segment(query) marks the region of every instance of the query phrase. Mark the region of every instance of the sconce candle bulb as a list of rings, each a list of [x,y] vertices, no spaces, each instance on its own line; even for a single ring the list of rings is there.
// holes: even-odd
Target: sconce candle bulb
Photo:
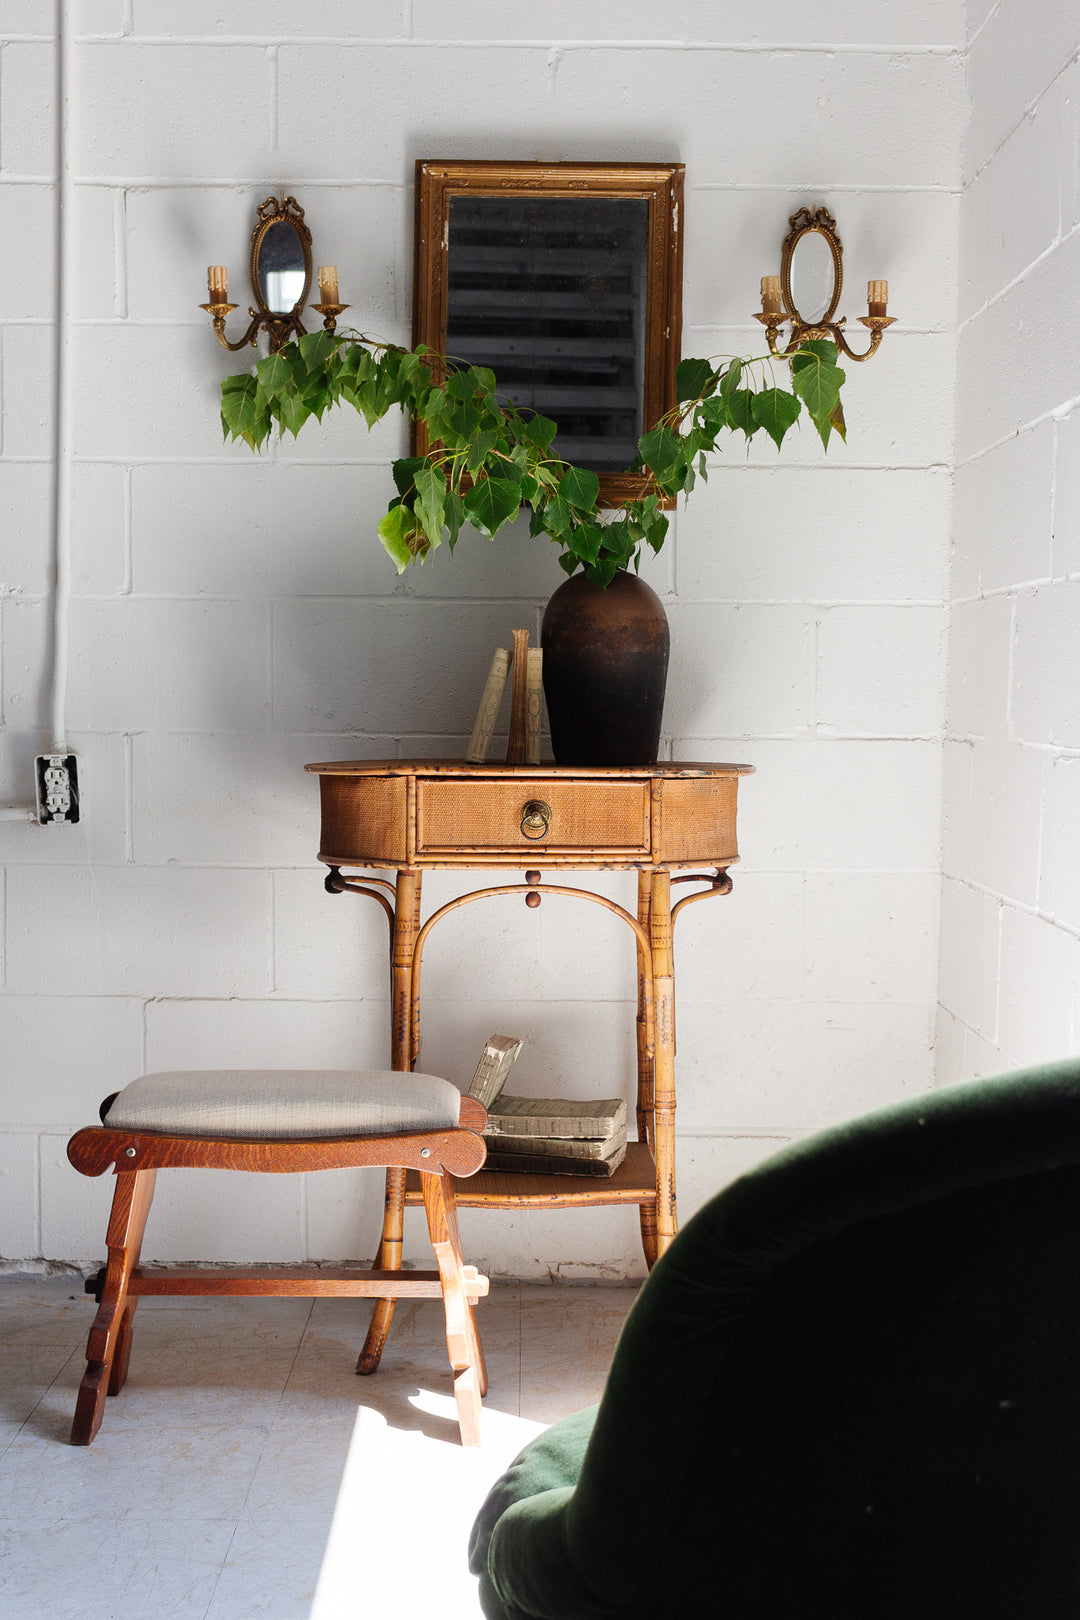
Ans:
[[[887,280],[870,280],[868,284],[868,312],[871,317],[884,317],[887,313],[888,285]]]
[[[782,313],[781,292],[781,282],[779,276],[766,276],[761,279],[762,313],[767,315],[772,314],[778,315]]]
[[[319,267],[317,272],[320,294],[320,299],[323,304],[338,304],[339,300],[338,271],[336,266]]]

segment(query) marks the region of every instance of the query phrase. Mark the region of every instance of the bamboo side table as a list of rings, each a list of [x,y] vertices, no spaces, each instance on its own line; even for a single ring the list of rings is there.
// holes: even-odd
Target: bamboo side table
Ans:
[[[320,777],[322,824],[319,859],[328,865],[327,891],[363,894],[381,904],[390,926],[392,1067],[407,1072],[418,1058],[421,957],[431,930],[450,913],[477,900],[522,895],[530,908],[555,895],[598,904],[618,916],[636,936],[638,976],[637,1049],[637,1137],[616,1173],[605,1179],[484,1171],[454,1184],[460,1206],[486,1208],[556,1208],[636,1203],[646,1263],[651,1266],[673,1239],[677,1225],[674,1154],[675,1075],[673,925],[683,906],[732,889],[727,868],[737,860],[736,803],[738,781],[752,766],[708,763],[660,763],[652,766],[588,768],[547,765],[479,765],[447,760],[321,762],[305,767]],[[421,924],[422,872],[440,868],[525,868],[525,881],[481,888],[446,903]],[[375,1267],[400,1270],[404,1206],[421,1200],[419,1178],[388,1170],[384,1225]],[[566,870],[638,870],[637,915],[586,888],[543,882],[545,872]],[[375,1372],[393,1315],[394,1299],[378,1300],[357,1371]],[[342,876],[342,867],[395,872],[395,878]],[[672,905],[671,884],[699,885]],[[705,865],[713,871],[672,874],[672,870]]]

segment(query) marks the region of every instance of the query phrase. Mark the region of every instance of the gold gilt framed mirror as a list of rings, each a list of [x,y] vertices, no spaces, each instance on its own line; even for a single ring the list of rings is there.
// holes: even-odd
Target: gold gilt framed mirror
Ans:
[[[519,407],[535,409],[559,423],[553,448],[563,459],[598,473],[602,504],[615,505],[649,490],[649,476],[626,470],[637,453],[637,439],[674,405],[681,332],[683,164],[556,163],[418,160],[416,167],[413,345],[423,343],[453,362],[488,366],[502,391]],[[413,454],[428,449],[423,424],[414,425]]]

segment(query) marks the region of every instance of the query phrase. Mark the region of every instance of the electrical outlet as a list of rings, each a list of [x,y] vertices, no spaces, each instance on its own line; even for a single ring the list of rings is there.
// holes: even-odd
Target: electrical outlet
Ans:
[[[74,754],[46,754],[36,758],[36,792],[38,821],[42,824],[77,823],[80,819],[77,759]]]

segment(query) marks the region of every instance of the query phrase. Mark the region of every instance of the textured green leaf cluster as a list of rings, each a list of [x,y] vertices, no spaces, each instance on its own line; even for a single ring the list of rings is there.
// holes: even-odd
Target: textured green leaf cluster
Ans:
[[[837,365],[837,347],[826,341],[807,342],[791,359],[790,389],[769,378],[770,361],[686,359],[676,368],[677,407],[641,437],[632,470],[649,474],[652,489],[613,508],[599,509],[597,474],[561,460],[555,445],[557,424],[541,414],[520,409],[498,392],[495,376],[487,367],[456,365],[422,346],[412,351],[357,335],[318,331],[259,361],[253,372],[227,377],[222,385],[221,418],[225,435],[260,450],[274,429],[296,435],[307,421],[343,403],[359,411],[369,428],[395,408],[425,425],[431,449],[424,456],[401,458],[392,465],[396,495],[378,526],[379,538],[400,572],[446,540],[452,550],[465,523],[490,539],[527,508],[533,536],[545,536],[560,548],[559,563],[569,575],[580,567],[598,584],[607,585],[617,570],[638,565],[643,546],[659,552],[669,527],[663,504],[707,477],[707,462],[723,432],[740,431],[747,441],[763,429],[778,445],[805,409],[825,446],[833,430],[844,433],[840,391],[846,375]]]

